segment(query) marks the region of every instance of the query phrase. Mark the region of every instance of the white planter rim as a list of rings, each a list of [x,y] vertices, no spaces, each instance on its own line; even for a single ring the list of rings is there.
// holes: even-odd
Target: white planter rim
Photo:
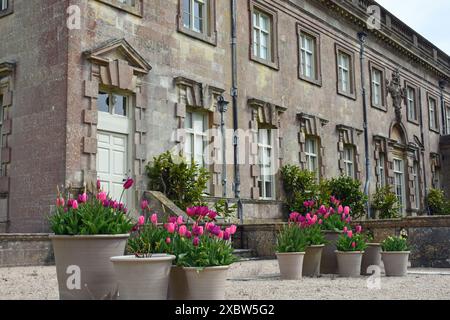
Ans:
[[[411,251],[383,251],[380,253],[385,254],[410,254]]]
[[[91,235],[58,235],[53,234],[49,235],[49,238],[53,240],[76,240],[97,239],[120,239],[129,238],[131,234],[117,234],[115,235],[111,234]]]
[[[325,244],[321,244],[323,245],[311,245],[306,248],[321,248],[325,247]]]
[[[367,246],[381,246],[381,243],[367,243]]]
[[[342,232],[330,230],[323,230],[324,233],[333,234],[341,234]]]
[[[124,262],[144,263],[166,261],[172,261],[176,258],[174,255],[160,254],[155,254],[151,256],[153,257],[139,258],[133,255],[111,257],[110,260],[111,262],[126,263]]]
[[[340,251],[336,250],[335,252],[336,254],[351,255],[362,254],[366,251]]]
[[[276,255],[284,256],[295,255],[304,255],[307,253],[305,252],[293,252],[281,253],[277,252]]]
[[[227,266],[220,266],[202,267],[183,267],[182,266],[183,270],[190,271],[196,271],[213,270],[227,270],[231,267],[229,265]]]

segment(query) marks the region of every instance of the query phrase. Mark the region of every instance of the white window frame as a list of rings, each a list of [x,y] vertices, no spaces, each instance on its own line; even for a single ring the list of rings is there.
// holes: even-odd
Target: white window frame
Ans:
[[[305,77],[313,80],[317,78],[317,72],[316,49],[317,51],[316,44],[316,38],[306,33],[302,32],[300,34],[300,56],[301,74]],[[310,47],[307,47],[309,43]],[[309,66],[308,63],[308,58],[309,60]]]
[[[429,97],[428,101],[429,109],[429,117],[430,129],[434,130],[438,130],[438,123],[437,106],[437,102],[434,98],[430,97]]]
[[[406,198],[405,175],[405,163],[404,159],[398,157],[394,157],[393,162],[394,181],[394,185],[395,193],[399,202],[401,207],[400,209],[400,213],[403,217],[406,212]]]
[[[344,52],[340,51],[338,51],[338,70],[340,77],[340,84],[339,82],[340,89],[343,93],[347,94],[351,94],[352,92],[351,65],[352,61],[352,57],[348,54]],[[349,59],[348,60],[348,65],[345,64],[345,58]]]
[[[386,185],[386,177],[385,164],[385,160],[386,158],[384,153],[380,153],[377,167],[379,178],[380,176],[380,187],[385,187]]]
[[[196,164],[203,168],[206,167],[207,161],[206,157],[207,157],[206,151],[208,142],[208,130],[209,126],[208,119],[208,115],[203,112],[187,111],[185,121],[185,143],[184,154],[186,159],[189,164],[192,164],[192,160],[194,160]],[[197,148],[199,148],[198,144],[198,140],[202,140],[202,145],[201,147],[202,153],[201,155],[196,152]],[[194,123],[196,121],[200,121],[202,125],[202,129],[198,130]],[[201,156],[201,162],[198,160]],[[189,118],[191,123],[189,125]],[[190,144],[190,149],[188,152],[189,146]]]
[[[260,200],[274,200],[275,198],[274,160],[274,153],[273,142],[274,144],[273,129],[268,129],[263,128],[258,130],[258,162],[260,169],[259,183],[260,191]],[[268,141],[262,141],[261,136],[267,131]],[[269,154],[269,158],[265,157],[266,153],[267,150]],[[267,189],[266,183],[268,183],[270,189]],[[268,196],[269,192],[271,196]],[[264,173],[268,172],[268,174]]]
[[[410,120],[417,121],[416,99],[416,91],[413,87],[409,86],[407,86],[407,103],[408,113],[408,117]]]
[[[447,124],[446,129],[447,130],[446,134],[449,135],[450,135],[450,106],[446,106],[446,120]]]
[[[414,161],[412,170],[412,174],[413,188],[415,200],[414,203],[415,209],[420,209],[420,190],[419,171],[419,165],[417,161]]]
[[[383,73],[382,71],[375,68],[372,68],[372,102],[374,106],[381,107],[382,105],[383,98],[382,97],[382,89],[383,91],[382,83]],[[378,74],[378,78],[377,80],[377,76]]]
[[[253,53],[255,57],[268,62],[272,61],[272,56],[271,52],[272,48],[272,20],[271,16],[255,8],[252,15],[252,21],[253,43]],[[267,52],[266,57],[263,57],[263,46],[260,42],[264,35],[267,39],[266,48]],[[267,28],[264,28],[262,22],[263,18],[267,20]]]
[[[344,148],[343,154],[344,170],[345,175],[350,177],[355,180],[355,147],[352,145],[345,145]]]
[[[208,10],[209,0],[180,0],[183,2],[181,7],[182,13],[182,20],[183,26],[187,29],[191,30],[198,33],[206,33],[206,29],[208,24]],[[195,15],[194,8],[197,5],[202,6],[200,13],[201,12],[202,17]],[[189,4],[189,11],[185,11],[185,4],[187,1]],[[189,23],[188,26],[185,22],[185,18],[186,14],[189,18]],[[197,20],[200,21],[200,28],[197,28],[195,23]]]
[[[321,179],[320,178],[319,169],[319,159],[320,161],[319,152],[319,142],[318,138],[309,136],[311,137],[306,137],[305,144],[306,166],[307,170],[314,173],[317,180]]]

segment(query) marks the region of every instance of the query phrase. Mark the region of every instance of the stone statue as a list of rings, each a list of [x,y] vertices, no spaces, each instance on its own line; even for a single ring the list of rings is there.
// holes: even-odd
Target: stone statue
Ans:
[[[386,80],[387,92],[387,94],[390,94],[392,98],[394,107],[395,108],[396,118],[397,122],[401,122],[402,118],[402,112],[401,114],[402,106],[402,102],[406,97],[406,88],[402,88],[400,82],[400,78],[399,69],[396,69],[394,73],[392,75],[392,81]]]

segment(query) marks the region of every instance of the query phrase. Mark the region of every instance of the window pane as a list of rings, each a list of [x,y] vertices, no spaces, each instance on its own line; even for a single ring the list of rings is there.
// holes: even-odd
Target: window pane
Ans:
[[[114,110],[114,114],[123,116],[127,116],[127,98],[123,96],[119,95],[114,95],[114,103],[115,101]]]
[[[103,112],[109,112],[109,94],[101,92],[100,92],[98,96],[97,103],[97,110]]]
[[[183,0],[183,23],[184,27],[189,28],[190,28],[191,24],[190,25],[191,14],[191,10],[190,6],[191,0]]]

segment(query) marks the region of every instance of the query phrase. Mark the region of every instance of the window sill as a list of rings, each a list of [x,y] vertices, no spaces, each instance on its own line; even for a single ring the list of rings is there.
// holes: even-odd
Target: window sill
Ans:
[[[136,1],[136,5],[134,6],[129,5],[121,3],[117,0],[96,0],[98,1],[108,5],[112,7],[116,8],[134,15],[142,18],[143,16],[142,4],[141,1]]]
[[[407,118],[407,122],[411,123],[418,126],[420,125],[418,120],[413,120],[409,118]]]
[[[279,71],[279,65],[278,60],[274,61],[275,62],[265,60],[257,57],[252,54],[250,58],[250,60],[266,66],[272,69]]]
[[[179,25],[178,28],[178,32],[179,32],[190,37],[204,42],[213,46],[217,46],[217,39],[216,32],[215,32],[210,36],[203,33],[196,32],[192,30]]]
[[[430,131],[436,133],[436,134],[440,134],[440,133],[439,129],[437,129],[429,128]]]
[[[355,93],[351,94],[344,92],[340,90],[338,90],[337,93],[338,95],[343,96],[350,99],[355,100],[357,100],[356,95]]]
[[[299,78],[301,80],[317,86],[322,87],[322,78],[320,77],[317,79],[310,78],[302,75],[300,73]]]
[[[387,108],[383,105],[376,105],[372,103],[371,106],[371,107],[380,111],[387,112]]]
[[[0,12],[0,18],[4,17],[13,13],[13,8],[11,3],[10,6],[8,9],[1,11]]]

